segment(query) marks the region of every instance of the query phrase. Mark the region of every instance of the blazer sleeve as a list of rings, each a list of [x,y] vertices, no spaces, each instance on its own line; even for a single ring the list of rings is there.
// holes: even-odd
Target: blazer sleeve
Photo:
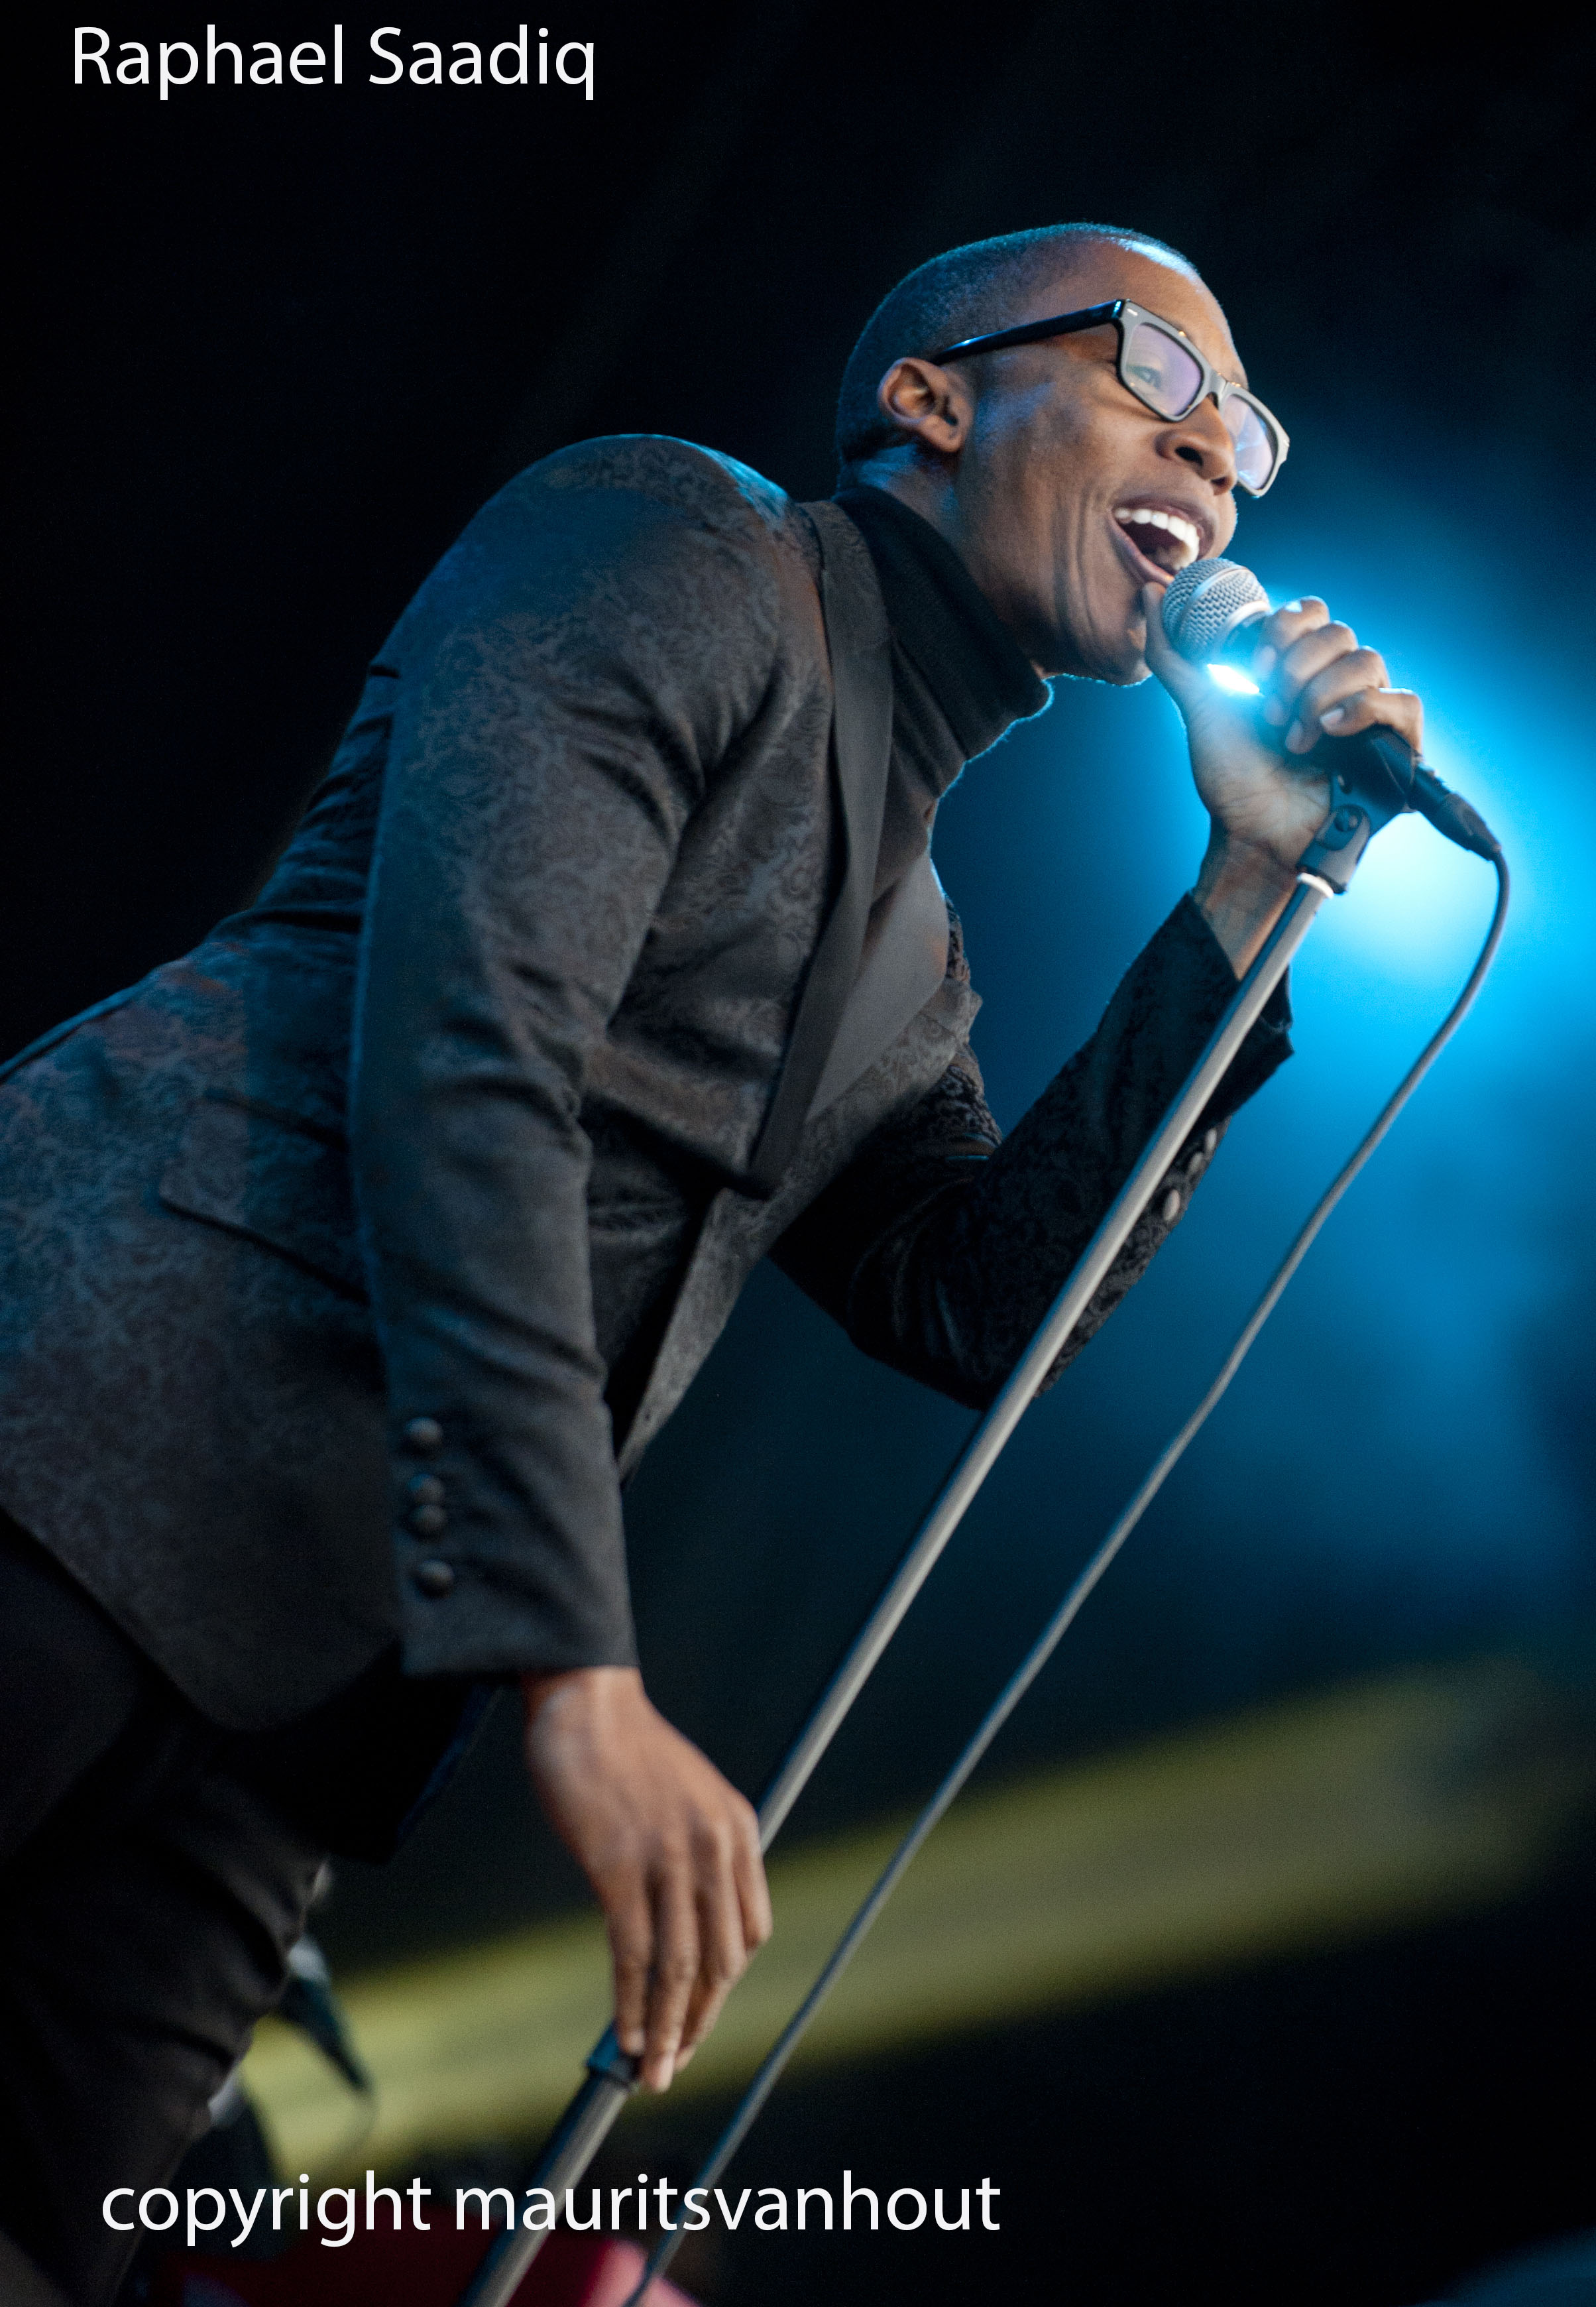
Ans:
[[[579,451],[525,474],[478,516],[408,612],[379,665],[397,685],[358,982],[350,1122],[356,1200],[388,1391],[391,1493],[407,1671],[490,1674],[632,1661],[635,1658],[604,1367],[596,1347],[586,1215],[590,1147],[578,1119],[590,1057],[622,998],[705,782],[758,709],[776,647],[776,586],[753,515],[715,520],[649,486],[591,473]]]
[[[1007,1378],[1206,1042],[1236,985],[1229,961],[1189,896],[1161,928],[1120,983],[1094,1037],[1070,1059],[1006,1141],[986,1106],[975,1062],[966,1046],[927,1097],[880,1129],[776,1246],[775,1262],[843,1324],[863,1351],[972,1407],[985,1408]],[[1050,1385],[1143,1273],[1184,1208],[1229,1118],[1290,1054],[1289,1004],[1283,981],[1073,1333],[1046,1381]],[[1172,1189],[1179,1204],[1168,1220],[1161,1214]]]

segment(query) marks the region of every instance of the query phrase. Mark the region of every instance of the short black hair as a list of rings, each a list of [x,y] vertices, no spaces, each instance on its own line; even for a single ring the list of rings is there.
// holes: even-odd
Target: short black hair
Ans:
[[[1125,227],[1093,222],[1067,222],[1013,233],[964,245],[923,262],[892,288],[868,322],[850,356],[840,387],[837,425],[837,450],[842,478],[875,453],[900,443],[902,434],[883,416],[875,399],[880,380],[895,359],[910,355],[925,356],[940,346],[993,330],[1025,316],[1020,309],[1025,296],[1056,269],[1061,242],[1106,240],[1152,252],[1178,263],[1195,276],[1196,270],[1180,252],[1154,236]]]

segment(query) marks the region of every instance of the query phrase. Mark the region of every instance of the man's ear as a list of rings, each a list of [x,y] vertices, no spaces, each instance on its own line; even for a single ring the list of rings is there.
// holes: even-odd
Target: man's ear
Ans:
[[[898,433],[903,445],[914,445],[941,456],[957,455],[968,442],[974,407],[963,380],[954,373],[919,356],[904,356],[894,362],[881,380],[876,395],[880,410]]]

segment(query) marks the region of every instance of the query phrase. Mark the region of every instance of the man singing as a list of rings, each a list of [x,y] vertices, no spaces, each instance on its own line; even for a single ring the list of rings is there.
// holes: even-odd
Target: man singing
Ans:
[[[709,1351],[752,1265],[768,1253],[871,1353],[972,1406],[995,1393],[1146,1141],[1279,911],[1326,802],[1309,750],[1383,721],[1419,745],[1420,705],[1313,599],[1271,616],[1256,662],[1274,742],[1162,639],[1161,584],[1232,536],[1236,491],[1271,485],[1286,437],[1245,381],[1218,303],[1171,249],[1109,227],[1064,225],[940,256],[894,289],[866,328],[843,380],[838,496],[803,506],[730,459],[648,434],[582,443],[523,472],[476,518],[383,644],[335,763],[260,897],[189,954],[36,1043],[0,1086],[0,1189],[5,1204],[0,1560],[0,2227],[82,2307],[112,2298],[135,2238],[107,2226],[101,2199],[165,2180],[279,1985],[325,1853],[390,1849],[488,1689],[519,1685],[531,1780],[607,1917],[619,2038],[661,2090],[770,1926],[751,1807],[650,1705],[639,1675],[627,1598],[620,1488]],[[939,798],[1062,674],[1129,686],[1151,671],[1177,699],[1213,834],[1196,880],[1121,983],[1100,1026],[1005,1141],[990,1116],[968,1037],[977,998],[928,852]],[[1085,1342],[1175,1222],[1230,1114],[1287,1053],[1283,999],[1265,1016],[1071,1342]]]

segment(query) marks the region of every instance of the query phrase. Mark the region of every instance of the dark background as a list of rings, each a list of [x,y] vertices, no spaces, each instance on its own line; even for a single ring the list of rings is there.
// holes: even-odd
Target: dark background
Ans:
[[[901,271],[958,241],[1071,216],[1128,222],[1185,248],[1224,301],[1254,382],[1294,435],[1286,476],[1236,540],[1277,595],[1322,590],[1431,702],[1431,759],[1487,807],[1519,875],[1509,945],[1479,1015],[1316,1255],[1247,1376],[1007,1740],[995,1768],[1100,1749],[1383,1666],[1486,1651],[1585,1656],[1596,1608],[1589,1159],[1596,1044],[1583,872],[1593,827],[1587,691],[1593,244],[1590,40],[1517,21],[1475,43],[1383,18],[1000,4],[934,17],[837,5],[585,11],[550,33],[597,42],[597,90],[368,89],[362,18],[342,90],[73,90],[66,15],[13,37],[13,82],[33,134],[21,184],[11,533],[9,862],[0,1040],[7,1049],[185,947],[255,886],[333,746],[369,654],[474,506],[521,463],[584,433],[665,430],[729,450],[802,495],[830,487],[830,396],[854,333]],[[746,2176],[838,2162],[905,2124],[905,2166],[1004,2167],[1032,2214],[1001,2264],[1018,2279],[1060,2247],[1072,2298],[1401,2303],[1498,2249],[1596,2219],[1589,2148],[1591,1870],[1581,1853],[1531,1900],[1472,1925],[1265,1971],[789,2095],[768,2121]],[[1292,1228],[1464,974],[1489,904],[1481,869],[1408,825],[1393,829],[1297,972],[1300,1059],[1243,1118],[1194,1215],[1132,1304],[1029,1424],[797,1823],[810,1832],[918,1793],[1203,1381]],[[777,1276],[761,1274],[630,1504],[646,1663],[659,1702],[751,1789],[967,1427],[964,1414],[857,1359]],[[1202,836],[1167,701],[1061,684],[1052,710],[970,774],[943,810],[937,848],[988,1004],[976,1037],[997,1113],[1011,1121],[1091,1025],[1119,973],[1192,875]],[[348,1869],[325,1921],[344,1965],[498,1929],[577,1894],[529,1816],[501,1723],[455,1796],[386,1878]],[[957,2297],[998,2280],[948,2251],[897,2274],[867,2257],[733,2268],[719,2296]],[[486,5],[404,20],[400,43],[513,35]],[[328,40],[328,23],[269,13],[218,23],[223,38]],[[114,39],[204,39],[202,19],[101,20]]]

